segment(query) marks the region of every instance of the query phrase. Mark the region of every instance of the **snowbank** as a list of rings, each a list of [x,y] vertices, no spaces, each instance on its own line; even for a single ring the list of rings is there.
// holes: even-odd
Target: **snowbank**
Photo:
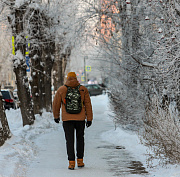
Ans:
[[[57,128],[54,123],[51,113],[43,112],[42,116],[36,115],[36,120],[33,126],[22,126],[22,120],[20,110],[16,110],[10,109],[12,110],[7,110],[6,113],[8,121],[12,136],[1,148],[0,146],[0,175],[1,177],[5,177],[16,176],[16,174],[19,174],[23,176],[25,173],[26,166],[31,159],[35,156],[38,149],[38,148],[34,143],[34,139],[35,141],[36,137],[49,132]]]

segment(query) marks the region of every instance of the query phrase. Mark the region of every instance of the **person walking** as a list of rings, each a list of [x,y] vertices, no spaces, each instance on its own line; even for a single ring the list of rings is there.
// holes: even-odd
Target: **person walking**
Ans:
[[[75,166],[75,161],[74,140],[74,133],[76,130],[76,146],[77,166],[80,167],[84,167],[83,156],[84,158],[84,134],[85,126],[90,127],[92,123],[93,117],[92,107],[90,98],[89,93],[86,87],[81,85],[80,84],[77,79],[76,73],[74,72],[69,72],[67,75],[67,80],[65,84],[58,89],[55,95],[53,102],[53,109],[54,121],[57,123],[61,122],[60,121],[60,108],[62,113],[61,115],[63,123],[62,122],[65,135],[67,152],[69,163],[68,169],[73,170],[74,170]]]

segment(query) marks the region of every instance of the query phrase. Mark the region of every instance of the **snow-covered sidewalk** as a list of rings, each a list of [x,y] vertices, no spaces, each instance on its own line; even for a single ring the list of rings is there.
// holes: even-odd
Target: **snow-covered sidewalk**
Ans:
[[[77,177],[81,176],[88,177],[101,177],[99,176],[108,177],[113,176],[113,173],[109,171],[108,165],[105,158],[106,154],[106,149],[102,149],[98,147],[108,144],[103,142],[101,138],[101,134],[107,130],[113,129],[113,123],[106,118],[105,114],[107,114],[107,103],[105,97],[102,96],[96,99],[96,97],[92,98],[93,104],[94,114],[94,118],[92,126],[88,128],[86,128],[85,133],[85,155],[84,159],[85,163],[85,168],[75,168],[75,170],[68,170],[68,163],[66,151],[65,140],[63,129],[61,123],[60,125],[56,124],[57,130],[51,132],[42,136],[37,139],[35,144],[40,144],[38,156],[36,158],[31,164],[28,170],[27,175],[29,177],[35,177],[39,176],[48,177],[56,177],[60,176],[65,177],[71,177],[69,176]]]
[[[57,176],[67,177],[74,176],[72,177],[86,176],[95,177],[99,176],[103,176],[108,177],[113,175],[108,171],[108,166],[105,159],[103,161],[102,157],[104,156],[104,152],[101,151],[101,149],[97,149],[97,142],[93,142],[94,137],[89,134],[89,138],[92,138],[92,140],[87,140],[86,142],[85,161],[85,167],[83,168],[78,168],[76,167],[73,171],[67,169],[68,165],[68,162],[65,147],[65,143],[63,131],[61,128],[59,131],[55,131],[45,135],[40,138],[37,139],[38,143],[42,145],[39,153],[35,160],[32,161],[27,173],[27,177],[37,177],[41,176],[46,177],[59,177]]]
[[[108,117],[109,110],[108,107],[108,97],[105,95],[99,95],[101,96],[91,97],[93,108],[94,116],[93,125],[85,130],[85,155],[84,159],[85,163],[85,167],[81,169],[76,167],[75,170],[67,170],[68,162],[66,152],[64,133],[62,128],[62,124],[57,124],[54,122],[52,114],[44,112],[42,116],[37,115],[34,125],[22,127],[21,115],[19,110],[14,110],[6,111],[10,128],[13,136],[0,148],[0,177],[72,177],[80,176],[85,177],[109,177],[113,176],[130,177],[139,177],[146,176],[150,177],[154,176],[159,177],[180,177],[180,165],[176,166],[170,165],[164,168],[158,166],[152,169],[149,169],[146,164],[146,155],[148,151],[147,148],[140,144],[138,136],[133,134],[130,132],[126,132],[119,128],[114,129],[113,121]]]

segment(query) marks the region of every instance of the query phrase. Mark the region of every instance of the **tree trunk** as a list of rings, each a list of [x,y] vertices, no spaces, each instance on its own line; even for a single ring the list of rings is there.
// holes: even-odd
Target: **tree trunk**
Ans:
[[[54,89],[55,93],[57,91],[59,87],[63,85],[61,77],[62,77],[62,61],[59,61],[55,60],[53,67],[53,79],[54,83],[53,81]]]
[[[45,64],[44,69],[44,86],[45,84],[43,95],[45,100],[44,103],[43,107],[47,110],[45,111],[51,112],[52,110],[52,99],[51,82],[51,75],[53,64],[53,60],[55,60],[51,57],[55,55],[55,43],[53,42],[49,42],[51,43],[47,43],[47,44],[43,49],[44,56],[42,58]]]
[[[40,114],[41,116],[42,112],[43,97],[42,94],[42,71],[43,71],[41,66],[40,63],[40,51],[35,51],[37,52],[31,52],[34,53],[34,57],[36,54],[37,58],[36,59],[32,59],[31,57],[31,61],[33,68],[32,66],[31,75],[32,79],[31,86],[32,97],[34,105],[34,113],[36,114]]]
[[[35,119],[33,110],[33,106],[31,101],[29,88],[29,84],[26,72],[26,68],[27,68],[25,56],[26,42],[25,37],[23,32],[24,28],[24,21],[23,19],[26,7],[26,5],[24,5],[17,9],[12,9],[12,16],[14,16],[15,20],[15,22],[11,21],[14,20],[9,18],[9,21],[12,26],[12,30],[15,41],[15,55],[13,60],[14,64],[14,70],[16,77],[17,87],[18,91],[18,95],[20,102],[20,106],[23,122],[23,126],[33,124],[33,123]],[[18,37],[18,41],[16,40]]]
[[[11,135],[8,123],[5,112],[3,104],[1,92],[0,95],[0,146],[2,146],[7,139],[11,137]]]
[[[65,78],[65,73],[68,60],[71,54],[72,47],[71,49],[71,47],[67,47],[65,51],[65,54],[63,55],[62,64],[62,75],[63,83]]]
[[[60,44],[56,44],[56,48],[55,51],[56,55],[55,56],[55,60],[53,66],[53,80],[54,82],[53,81],[54,88],[55,93],[57,91],[59,87],[63,85],[62,70],[62,58],[60,57],[60,53],[62,49],[62,46]]]
[[[42,109],[43,107],[46,111],[51,112],[52,110],[52,98],[51,83],[51,79],[52,75],[51,74],[54,60],[55,52],[55,36],[53,35],[47,35],[47,34],[49,30],[49,34],[50,34],[51,29],[53,22],[51,18],[44,13],[41,14],[42,19],[40,22],[40,23],[42,27],[40,28],[41,40],[42,44],[43,44],[41,48],[42,53],[41,57],[43,68],[42,87],[42,94],[43,102]]]
[[[71,46],[66,47],[64,51],[64,40],[66,40],[62,37],[59,37],[58,41],[61,43],[57,43],[55,47],[55,60],[53,66],[53,80],[54,92],[56,92],[57,91],[59,87],[63,85],[65,81],[65,72],[67,64],[67,62],[70,56],[72,48]]]
[[[29,125],[33,124],[35,119],[34,114],[32,103],[31,96],[30,98],[30,93],[28,79],[26,75],[26,67],[22,68],[23,67],[19,67],[14,69],[16,76],[17,83],[17,87],[18,91],[17,91],[20,102],[20,107],[23,120],[23,126],[28,125]],[[27,84],[22,84],[25,83]]]
[[[31,72],[32,81],[31,82],[31,87],[32,97],[34,105],[34,113],[37,114],[42,114],[42,111],[44,98],[42,92],[43,94],[43,90],[42,88],[44,87],[42,78],[43,73],[42,58],[42,43],[41,45],[42,39],[42,35],[40,29],[41,23],[40,14],[39,10],[31,9],[30,12],[32,11],[32,15],[33,14],[29,20],[29,24],[31,25],[31,30],[33,31],[30,31],[31,38],[29,39],[31,43],[30,44],[30,55],[32,67]]]
[[[65,83],[65,73],[68,59],[68,56],[67,55],[63,57],[62,62],[62,78],[61,78],[63,83]]]

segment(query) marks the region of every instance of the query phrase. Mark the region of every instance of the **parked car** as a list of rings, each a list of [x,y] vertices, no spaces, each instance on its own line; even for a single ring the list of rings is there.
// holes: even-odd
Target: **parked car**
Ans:
[[[105,91],[105,89],[97,84],[85,84],[84,86],[88,89],[90,96],[94,96],[103,94]]]
[[[14,99],[16,100],[17,108],[21,107],[20,106],[20,103],[17,92],[17,89],[14,89],[13,92]]]
[[[12,91],[11,91],[8,89],[3,89],[1,90],[3,101],[4,99],[4,105],[5,109],[10,109],[11,108],[16,109],[17,107],[17,103],[13,95]]]
[[[19,96],[17,94],[17,89],[15,89],[14,88],[13,93],[14,98]]]

